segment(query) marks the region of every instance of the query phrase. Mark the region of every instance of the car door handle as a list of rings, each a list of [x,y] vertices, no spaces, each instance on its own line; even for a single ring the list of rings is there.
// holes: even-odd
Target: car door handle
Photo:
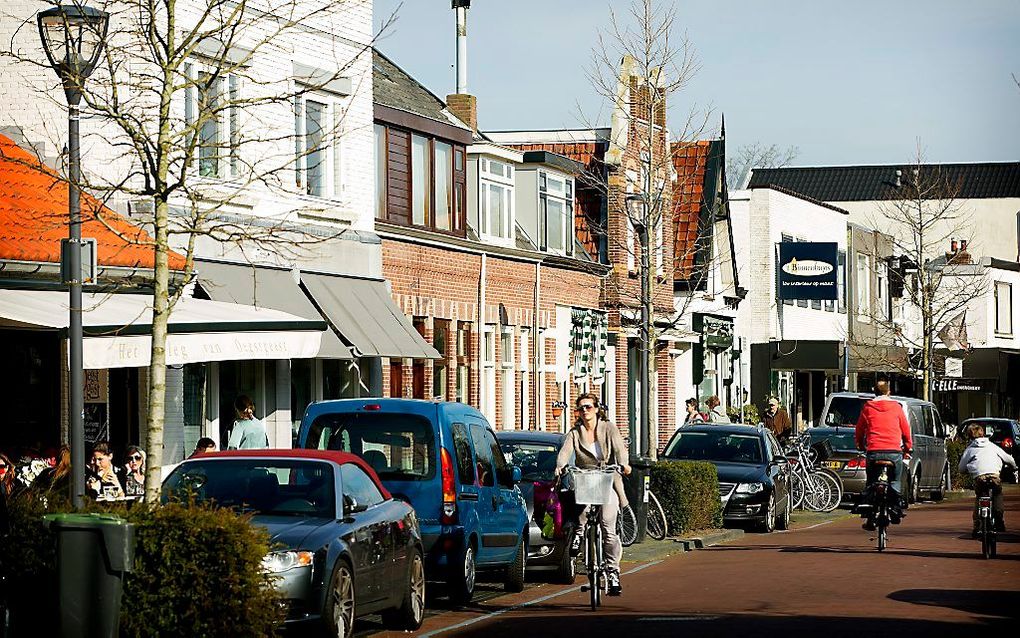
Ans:
[[[492,496],[492,505],[494,511],[498,508],[498,504],[499,500],[496,496]]]
[[[458,500],[478,502],[480,496],[476,493],[462,493],[458,495]]]

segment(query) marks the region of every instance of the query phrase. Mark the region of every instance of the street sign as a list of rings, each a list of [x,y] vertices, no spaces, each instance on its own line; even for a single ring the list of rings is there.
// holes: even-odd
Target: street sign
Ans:
[[[95,238],[81,238],[80,261],[78,283],[95,283],[98,267],[97,260],[97,243]],[[61,242],[61,271],[62,283],[72,283],[73,276],[71,272],[70,247],[70,239],[64,238]]]
[[[838,259],[838,248],[836,242],[779,242],[778,286],[777,297],[783,299],[836,300],[838,296],[837,283]]]

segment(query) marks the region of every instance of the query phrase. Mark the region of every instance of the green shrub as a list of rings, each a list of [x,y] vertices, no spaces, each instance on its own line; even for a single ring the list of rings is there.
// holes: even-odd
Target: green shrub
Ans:
[[[722,526],[722,512],[718,489],[718,480],[715,466],[711,463],[698,461],[661,461],[651,467],[650,486],[658,498],[664,510],[671,535],[677,535],[708,528],[717,528]]]
[[[955,440],[949,440],[947,443],[947,458],[950,470],[952,487],[955,489],[974,489],[973,481],[969,474],[961,474],[958,469],[960,460],[964,451],[967,446],[966,442]]]
[[[269,550],[269,538],[264,529],[251,525],[248,517],[230,510],[192,503],[171,503],[158,507],[134,506],[126,515],[136,526],[135,571],[126,579],[121,624],[125,636],[273,636],[283,620],[286,611],[268,576],[261,570],[261,561]]]
[[[269,538],[265,530],[251,524],[248,516],[195,503],[171,503],[154,508],[140,504],[131,507],[90,504],[85,509],[119,514],[136,525],[134,570],[125,577],[121,614],[122,637],[177,636],[273,636],[284,620],[285,609],[268,576],[261,569],[261,560],[269,550]],[[67,501],[44,502],[26,495],[11,501],[12,534],[0,543],[0,569],[14,586],[12,590],[15,628],[24,627],[39,635],[57,635],[57,620],[55,562],[55,538],[42,521],[43,514],[72,511]],[[30,613],[27,621],[19,623],[18,608]]]
[[[727,415],[733,423],[741,423],[756,425],[761,422],[757,406],[753,404],[748,404],[744,406],[744,418],[741,422],[741,411],[739,406],[730,406],[727,410]]]

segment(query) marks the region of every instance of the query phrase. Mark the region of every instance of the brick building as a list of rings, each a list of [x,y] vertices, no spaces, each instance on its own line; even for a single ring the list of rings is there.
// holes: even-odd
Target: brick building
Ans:
[[[675,387],[672,343],[676,340],[672,328],[674,324],[672,263],[673,249],[673,213],[669,185],[672,181],[665,117],[665,97],[658,87],[648,87],[633,61],[625,58],[621,63],[617,103],[608,128],[575,130],[487,132],[488,139],[527,152],[544,151],[568,156],[584,166],[584,180],[575,204],[574,225],[578,241],[589,249],[597,261],[611,268],[603,286],[602,308],[607,312],[610,336],[608,348],[615,372],[612,385],[603,389],[603,397],[615,421],[626,433],[635,433],[640,412],[640,282],[639,275],[640,251],[633,212],[628,211],[628,200],[636,196],[646,201],[654,195],[658,214],[653,214],[649,226],[650,260],[656,270],[653,296],[656,330],[656,404],[652,406],[654,435],[660,449],[675,429]]]
[[[603,280],[609,272],[570,231],[569,218],[577,203],[577,180],[584,166],[552,151],[528,153],[497,144],[475,132],[475,104],[472,95],[452,96],[448,105],[382,55],[376,52],[374,68],[376,163],[376,231],[382,240],[383,275],[391,282],[393,298],[419,331],[443,356],[437,360],[389,358],[383,369],[383,395],[466,401],[479,407],[497,429],[564,430],[573,411],[555,403],[571,403],[582,388],[595,387],[613,377],[612,361],[601,367],[597,347],[604,314],[599,312]],[[599,360],[585,369],[585,355]],[[588,339],[584,326],[594,326]]]

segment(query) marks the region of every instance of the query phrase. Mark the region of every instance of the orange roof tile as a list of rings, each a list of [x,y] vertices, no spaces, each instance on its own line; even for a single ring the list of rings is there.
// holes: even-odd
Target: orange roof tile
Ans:
[[[706,165],[710,147],[710,141],[679,142],[671,145],[674,168],[677,176],[673,189],[675,239],[675,278],[683,280],[689,279],[693,268],[699,229],[698,224],[703,200],[704,180]]]
[[[68,186],[56,173],[41,163],[34,154],[18,146],[12,139],[0,134],[0,259],[58,263],[60,259],[60,240],[68,236]],[[98,261],[101,266],[113,266],[153,268],[154,258],[150,235],[88,194],[81,193],[82,236],[97,239]],[[184,269],[184,257],[171,250],[169,257],[170,268],[177,271]]]

